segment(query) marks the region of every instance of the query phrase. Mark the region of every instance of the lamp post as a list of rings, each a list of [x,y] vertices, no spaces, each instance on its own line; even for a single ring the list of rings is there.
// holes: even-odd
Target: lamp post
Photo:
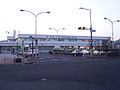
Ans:
[[[57,29],[53,28],[49,28],[49,29],[54,30],[57,32],[57,42],[58,40],[58,32],[61,30],[65,30],[65,28]]]
[[[37,52],[38,46],[37,33],[37,19],[38,15],[45,13],[48,13],[49,15],[50,11],[45,12],[41,12],[37,14],[34,14],[33,12],[26,10],[20,9],[21,12],[25,12],[24,11],[32,14],[35,18],[35,35],[36,47],[36,51],[35,49],[36,55],[36,59],[37,57]]]
[[[91,57],[93,57],[93,45],[92,32],[92,24],[91,13],[91,9],[89,9],[81,7],[82,8],[78,8],[81,9],[88,10],[90,13],[90,45],[91,53]]]
[[[33,37],[32,36],[28,37],[32,40],[32,45],[31,43],[32,47],[31,45],[32,49],[32,60],[34,55],[33,56],[34,53],[33,46],[34,48],[33,43]]]
[[[17,40],[16,47],[16,51],[18,57],[18,42]]]
[[[112,33],[112,49],[114,49],[114,35],[113,24],[116,22],[120,22],[120,20],[111,21],[111,20],[105,17],[104,19],[109,21],[111,23]]]

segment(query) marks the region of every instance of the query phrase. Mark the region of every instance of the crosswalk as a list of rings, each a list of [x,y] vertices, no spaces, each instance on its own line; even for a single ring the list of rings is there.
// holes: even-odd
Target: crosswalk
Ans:
[[[66,56],[53,55],[49,54],[45,55],[46,54],[42,54],[40,55],[39,56],[37,62],[38,63],[46,63],[44,62],[50,63],[54,63],[67,62],[76,61],[77,59],[73,57],[68,56],[70,57]]]
[[[100,62],[104,62],[112,60],[113,59],[107,58],[102,58],[96,57],[98,58],[92,58],[88,57],[88,56],[83,58],[82,56],[80,57],[81,56],[76,57],[72,56],[66,56],[51,54],[48,53],[46,54],[43,53],[39,55],[37,61],[35,62],[39,64],[40,63],[90,63],[95,62],[96,63]]]

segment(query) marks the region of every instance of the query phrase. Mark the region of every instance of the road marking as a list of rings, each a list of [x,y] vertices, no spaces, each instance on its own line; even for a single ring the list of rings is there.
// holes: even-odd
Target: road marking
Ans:
[[[46,78],[41,78],[42,81],[46,81],[48,79]]]

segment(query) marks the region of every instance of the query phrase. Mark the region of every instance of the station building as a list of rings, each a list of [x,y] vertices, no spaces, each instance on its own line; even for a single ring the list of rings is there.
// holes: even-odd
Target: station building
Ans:
[[[37,43],[37,44],[39,51],[44,50],[50,50],[54,48],[56,46],[58,46],[62,48],[73,48],[88,47],[90,46],[90,36],[79,36],[63,35],[43,35],[27,34],[20,34],[16,35],[14,31],[14,33],[13,36],[8,36],[7,39],[8,40],[0,41],[0,53],[11,53],[17,51],[15,50],[20,51],[21,47],[21,45],[25,47],[26,46],[32,47],[31,46],[31,45],[36,46],[36,41]],[[112,38],[108,37],[94,36],[93,37],[93,45],[94,49],[100,49],[109,48],[110,43],[110,39]]]

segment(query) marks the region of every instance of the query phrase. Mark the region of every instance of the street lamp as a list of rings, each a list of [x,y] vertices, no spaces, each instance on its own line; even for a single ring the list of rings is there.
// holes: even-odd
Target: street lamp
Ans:
[[[112,49],[114,49],[114,37],[113,24],[116,22],[120,22],[120,20],[111,21],[111,20],[105,17],[104,19],[109,21],[111,23],[112,33]]]
[[[57,42],[58,40],[58,32],[61,30],[65,30],[65,28],[57,29],[53,28],[49,28],[49,29],[54,30],[57,32]]]
[[[91,53],[91,57],[93,57],[93,45],[92,32],[92,24],[91,13],[91,9],[89,9],[81,7],[82,8],[78,8],[81,9],[88,10],[90,13],[90,45]]]
[[[37,16],[43,13],[48,13],[49,15],[50,11],[45,12],[41,12],[37,14],[35,14],[33,12],[26,10],[20,9],[21,12],[25,12],[24,11],[32,14],[33,16],[34,14],[35,19],[35,35],[36,47],[36,59],[37,57],[37,52],[38,46],[37,33]]]

